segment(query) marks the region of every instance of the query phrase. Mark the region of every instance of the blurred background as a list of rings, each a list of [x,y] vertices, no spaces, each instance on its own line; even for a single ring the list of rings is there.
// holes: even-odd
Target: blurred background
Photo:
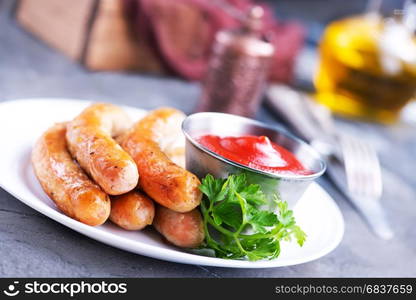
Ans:
[[[70,68],[81,68],[93,77],[112,76],[92,73],[101,72],[140,74],[140,78],[159,76],[163,78],[173,78],[202,84],[202,96],[197,83],[189,109],[226,111],[249,116],[255,115],[263,98],[265,86],[274,83],[287,84],[311,93],[313,97],[339,115],[386,123],[395,123],[404,105],[413,97],[416,80],[414,54],[415,8],[410,1],[398,0],[348,1],[298,0],[288,1],[216,0],[212,1],[196,0],[169,1],[163,0],[75,0],[67,3],[51,0],[1,0],[1,53],[5,66],[19,64],[29,78],[37,72],[47,69],[44,76],[51,77],[55,70],[75,62]],[[3,96],[9,98],[29,95],[13,92]],[[375,84],[379,85],[377,92],[368,88]],[[220,94],[217,86],[227,86]],[[243,102],[247,111],[238,110]],[[249,12],[256,4],[259,10]],[[51,93],[51,87],[47,87],[47,95]],[[35,65],[25,66],[33,60]],[[5,86],[0,93],[11,88]],[[270,54],[264,52],[268,45]],[[225,80],[232,84],[224,85]]]

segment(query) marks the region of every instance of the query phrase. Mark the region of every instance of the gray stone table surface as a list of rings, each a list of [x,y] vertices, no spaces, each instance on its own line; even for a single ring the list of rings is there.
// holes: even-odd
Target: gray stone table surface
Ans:
[[[346,224],[345,234],[342,242],[333,252],[322,258],[312,262],[290,267],[252,270],[208,267],[179,264],[157,260],[125,252],[90,239],[59,224],[28,207],[0,188],[0,277],[27,276],[75,276],[186,277],[255,277],[364,276],[416,276],[416,126],[411,123],[404,123],[388,128],[371,124],[361,124],[338,120],[337,125],[343,130],[363,136],[377,147],[384,169],[385,192],[381,201],[396,231],[396,237],[390,241],[383,241],[376,238],[348,202],[323,178],[320,182],[333,197],[343,212]],[[20,29],[10,16],[10,2],[0,0],[0,101],[32,97],[59,97],[89,99],[129,105],[149,109],[164,105],[174,106],[188,113],[192,111],[199,94],[199,85],[178,80],[133,74],[89,72],[48,47]],[[266,122],[276,122],[263,108],[257,117]],[[1,141],[1,147],[7,147],[7,141]]]

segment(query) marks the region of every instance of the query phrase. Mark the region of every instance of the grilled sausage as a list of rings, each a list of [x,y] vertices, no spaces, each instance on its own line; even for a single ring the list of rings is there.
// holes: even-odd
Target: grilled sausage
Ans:
[[[204,241],[204,234],[202,216],[197,208],[185,213],[176,212],[162,206],[158,205],[156,209],[156,212],[153,224],[157,231],[163,235],[168,241],[177,246],[185,248],[194,248],[199,246]]]
[[[128,116],[118,107],[110,104],[98,103],[88,107],[72,121],[68,123],[66,136],[69,150],[83,168],[105,192],[111,195],[118,195],[126,193],[135,188],[138,182],[139,174],[135,163],[128,153],[121,148],[112,137],[119,135],[131,125]]]
[[[68,151],[65,138],[66,126],[63,122],[55,125],[50,128],[39,138],[32,151],[32,164],[36,175],[44,191],[55,203],[60,210],[68,216],[86,224],[94,226],[104,223],[107,219],[110,213],[110,201],[108,195],[102,191],[98,185],[91,181],[81,168],[72,158]]]
[[[184,138],[181,131],[181,123],[184,118],[184,114],[177,110],[169,108],[161,108],[151,112],[137,123],[120,138],[121,145],[133,158],[136,163],[141,175],[139,181],[139,187],[154,200],[160,204],[175,211],[182,212],[190,211],[200,204],[202,195],[199,189],[200,181],[196,176],[173,162],[168,155],[180,157],[177,147],[172,147],[176,141]]]
[[[111,196],[111,207],[110,220],[114,223],[123,228],[127,230],[139,230],[152,223],[154,217],[155,211],[154,205],[152,200],[145,195],[138,191],[131,191],[129,193],[117,196]]]

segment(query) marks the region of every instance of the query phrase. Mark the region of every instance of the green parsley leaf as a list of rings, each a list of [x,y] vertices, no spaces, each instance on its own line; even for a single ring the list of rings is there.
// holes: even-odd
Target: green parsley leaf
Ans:
[[[234,229],[237,230],[241,225],[243,220],[242,219],[242,215],[240,207],[238,203],[226,201],[222,201],[221,203],[213,208],[213,214],[214,218],[218,217],[226,224],[230,226]]]
[[[206,237],[204,247],[213,251],[217,257],[232,259],[248,259],[253,261],[263,259],[272,259],[278,257],[280,253],[280,241],[289,241],[292,237],[296,239],[298,244],[302,246],[306,239],[306,235],[296,223],[293,212],[288,209],[288,204],[280,199],[279,195],[266,195],[259,184],[248,184],[246,173],[231,175],[226,179],[218,179],[209,174],[204,178],[200,187],[204,197],[201,207],[204,223],[204,229]],[[275,201],[278,209],[277,213],[262,209],[262,205],[267,204],[268,199]]]
[[[266,211],[261,211],[253,209],[250,221],[251,224],[256,224],[262,226],[273,226],[278,220],[277,216],[272,212]]]
[[[252,184],[248,186],[243,188],[240,193],[241,196],[246,199],[248,203],[255,205],[260,205],[264,204],[268,201],[267,200],[259,185]]]

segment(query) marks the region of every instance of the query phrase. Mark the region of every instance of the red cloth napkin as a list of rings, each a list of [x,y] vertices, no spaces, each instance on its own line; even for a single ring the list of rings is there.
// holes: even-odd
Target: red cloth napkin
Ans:
[[[198,80],[202,79],[206,71],[214,37],[219,30],[235,28],[241,26],[241,20],[230,12],[230,5],[232,10],[246,14],[253,5],[260,5],[250,0],[224,0],[220,1],[200,0],[124,0],[127,13],[131,20],[138,34],[152,46],[166,66],[175,73],[190,80]],[[276,52],[270,72],[270,80],[275,81],[288,82],[292,79],[294,60],[303,43],[304,37],[304,30],[300,24],[293,22],[280,22],[273,15],[271,8],[262,3],[265,14],[263,24],[263,32],[275,46]],[[195,16],[199,16],[200,21],[195,21]]]

